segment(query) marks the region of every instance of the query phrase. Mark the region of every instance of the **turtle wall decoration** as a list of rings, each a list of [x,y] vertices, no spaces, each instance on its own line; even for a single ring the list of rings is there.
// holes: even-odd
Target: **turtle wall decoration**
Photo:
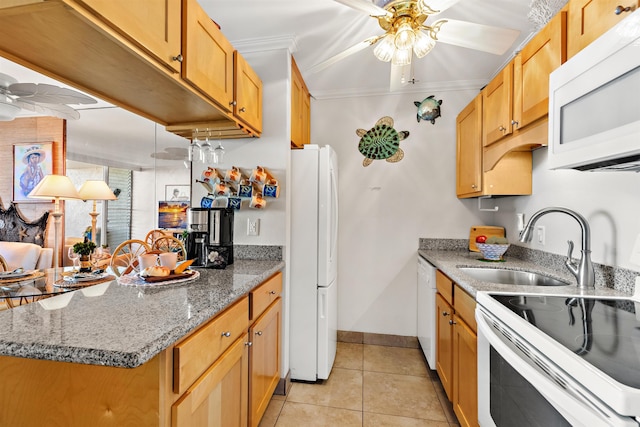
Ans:
[[[442,104],[442,100],[435,99],[434,94],[420,101],[414,101],[414,105],[417,107],[417,122],[420,122],[421,119],[427,121],[431,121],[432,124],[435,124],[435,119],[441,116],[440,104]]]
[[[379,119],[371,130],[359,129],[356,130],[356,134],[361,138],[358,145],[358,149],[365,157],[363,164],[364,167],[368,166],[375,160],[385,160],[391,163],[399,162],[404,156],[404,152],[399,146],[399,142],[405,139],[409,136],[409,131],[401,131],[399,132],[394,129],[394,121],[390,116],[386,116]]]

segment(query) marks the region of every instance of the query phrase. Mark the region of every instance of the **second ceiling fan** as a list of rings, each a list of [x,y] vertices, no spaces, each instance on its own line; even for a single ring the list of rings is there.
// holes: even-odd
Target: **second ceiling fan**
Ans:
[[[326,68],[347,57],[368,47],[374,45],[374,54],[379,60],[391,63],[390,91],[397,90],[412,79],[411,70],[413,55],[421,59],[434,48],[436,42],[440,42],[499,55],[504,54],[514,42],[520,33],[516,30],[451,19],[441,19],[430,24],[426,23],[427,19],[444,11],[461,0],[334,0],[340,3],[370,15],[378,20],[378,24],[385,32],[380,35],[370,37],[347,49],[315,65],[307,71],[312,74]]]

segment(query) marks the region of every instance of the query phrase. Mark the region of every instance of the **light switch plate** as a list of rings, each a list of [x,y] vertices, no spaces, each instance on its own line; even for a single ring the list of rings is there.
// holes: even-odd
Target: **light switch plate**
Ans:
[[[250,236],[258,236],[259,234],[260,222],[260,218],[253,220],[249,217],[247,220],[247,235]]]

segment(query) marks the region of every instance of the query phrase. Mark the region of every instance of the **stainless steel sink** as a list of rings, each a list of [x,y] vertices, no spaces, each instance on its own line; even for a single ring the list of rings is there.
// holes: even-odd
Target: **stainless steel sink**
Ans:
[[[540,274],[532,272],[512,270],[474,267],[460,267],[459,269],[475,279],[487,282],[502,284],[534,286],[565,286],[570,284],[564,281],[559,280]]]

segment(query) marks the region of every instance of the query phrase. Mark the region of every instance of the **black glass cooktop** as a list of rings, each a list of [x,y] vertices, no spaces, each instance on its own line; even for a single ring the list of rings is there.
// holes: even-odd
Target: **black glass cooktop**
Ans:
[[[537,328],[620,383],[636,388],[640,388],[640,303],[622,299],[601,299],[577,297],[492,295],[493,298]]]

